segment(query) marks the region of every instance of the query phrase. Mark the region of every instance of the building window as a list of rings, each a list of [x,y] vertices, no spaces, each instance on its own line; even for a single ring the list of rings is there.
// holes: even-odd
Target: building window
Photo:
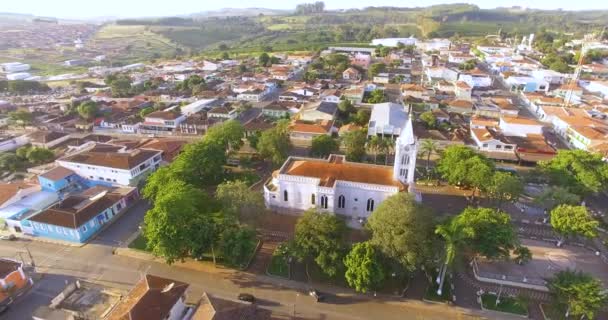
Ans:
[[[328,200],[327,196],[323,195],[322,197],[321,195],[321,208],[326,209],[328,208]]]
[[[409,156],[405,155],[403,155],[402,158],[401,163],[402,165],[406,165],[409,164]]]
[[[496,149],[500,149],[503,147],[500,145],[496,145]]]
[[[369,200],[368,198],[367,205],[367,210],[368,212],[372,212],[374,209],[374,200],[370,198]]]
[[[311,204],[314,205],[315,205],[316,200],[315,198],[315,194],[311,194]]]
[[[338,208],[345,208],[345,197],[342,195],[340,195],[338,199]]]
[[[283,194],[284,198],[284,201],[287,202],[288,200],[288,192],[285,190]]]
[[[87,231],[87,229],[86,225],[83,225],[82,227],[82,231],[85,232]]]
[[[483,148],[487,148],[488,146],[488,144],[483,144],[482,146]]]
[[[403,168],[401,168],[400,171],[400,176],[402,177],[406,177],[407,175],[408,170]]]

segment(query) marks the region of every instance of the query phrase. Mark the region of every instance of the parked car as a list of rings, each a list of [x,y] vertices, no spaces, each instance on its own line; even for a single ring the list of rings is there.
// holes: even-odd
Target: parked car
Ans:
[[[325,299],[325,295],[317,290],[316,289],[312,289],[309,291],[309,295],[316,299],[316,302],[323,302]]]
[[[0,240],[13,241],[17,239],[17,238],[14,234],[10,234],[8,235],[4,235],[0,236]]]
[[[255,298],[252,294],[246,293],[240,293],[238,296],[238,298],[239,300],[248,302],[253,303],[255,302]]]

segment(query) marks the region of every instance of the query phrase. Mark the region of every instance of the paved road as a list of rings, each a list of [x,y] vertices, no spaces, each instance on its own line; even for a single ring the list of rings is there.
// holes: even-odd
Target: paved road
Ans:
[[[447,306],[384,297],[375,299],[370,296],[354,295],[348,290],[320,287],[319,290],[331,292],[328,303],[318,304],[304,293],[305,284],[225,269],[197,271],[177,266],[113,255],[113,246],[118,246],[117,241],[123,241],[135,230],[143,214],[145,206],[138,206],[133,209],[132,216],[128,215],[105,231],[91,243],[82,247],[65,246],[58,244],[21,240],[13,242],[0,242],[0,256],[13,257],[29,262],[28,249],[35,261],[37,272],[44,277],[35,283],[34,288],[12,305],[10,311],[0,318],[13,320],[30,319],[33,310],[42,305],[48,305],[51,299],[62,290],[66,282],[81,279],[97,282],[128,291],[145,272],[186,282],[191,284],[189,295],[197,297],[204,291],[223,297],[234,297],[240,292],[250,292],[260,299],[260,307],[271,311],[276,319],[293,319],[294,309],[298,319],[431,319],[478,319],[484,313],[475,311],[476,315],[469,315],[466,310]],[[497,315],[488,315],[487,318],[497,319]]]

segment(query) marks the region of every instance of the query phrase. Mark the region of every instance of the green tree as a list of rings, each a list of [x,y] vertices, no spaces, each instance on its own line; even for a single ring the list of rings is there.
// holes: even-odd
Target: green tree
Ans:
[[[157,192],[153,207],[145,215],[143,233],[147,241],[148,248],[154,255],[162,257],[169,263],[191,256],[200,256],[212,247],[216,237],[215,232],[214,220],[210,218],[206,209],[211,200],[201,191],[192,186],[178,180],[167,181],[161,192]]]
[[[257,149],[261,156],[267,159],[270,159],[275,166],[281,165],[287,158],[291,144],[289,136],[289,124],[288,120],[280,120],[275,127],[262,133],[257,144]]]
[[[91,120],[97,115],[99,111],[97,105],[98,104],[93,101],[87,101],[82,103],[77,107],[77,111],[80,117],[85,120]]]
[[[499,209],[505,201],[514,202],[518,200],[520,195],[523,193],[523,184],[521,180],[516,176],[510,173],[497,171],[492,175],[490,183],[487,190],[488,196],[492,199],[497,202]]]
[[[362,161],[366,153],[365,146],[367,138],[367,134],[365,130],[354,130],[356,131],[351,131],[345,134],[342,139],[342,143],[346,151],[346,156],[347,160],[352,161]]]
[[[380,89],[374,89],[370,94],[367,100],[368,103],[382,103],[387,101],[387,97],[385,95],[384,90]]]
[[[10,120],[21,125],[24,128],[28,125],[32,123],[34,119],[33,114],[28,111],[24,109],[21,109],[16,111],[10,112],[8,114]]]
[[[321,135],[316,137],[312,139],[311,154],[314,157],[325,158],[329,155],[335,152],[339,149],[339,142],[335,139],[330,136],[326,135]]]
[[[427,155],[426,162],[426,171],[430,178],[430,159],[433,153],[438,153],[439,151],[439,147],[435,141],[430,139],[424,139],[420,144],[420,150],[422,154],[426,154]]]
[[[380,73],[384,72],[386,69],[386,64],[382,63],[375,63],[371,65],[370,66],[368,71],[369,73],[369,77],[372,78]]]
[[[510,257],[510,251],[516,247],[517,243],[517,237],[511,225],[511,219],[509,215],[503,212],[488,208],[469,208],[465,209],[462,213],[455,217],[456,221],[455,223],[467,228],[472,228],[467,233],[472,236],[468,237],[466,241],[468,247],[476,253],[481,255],[489,259],[505,259]]]
[[[345,277],[349,286],[353,288],[358,292],[364,293],[378,288],[384,280],[385,276],[383,268],[380,262],[380,258],[374,247],[369,241],[354,244],[351,250],[344,259],[344,264],[346,268]]]
[[[473,187],[473,198],[478,190],[484,190],[488,185],[489,181],[488,177],[492,176],[494,171],[494,164],[484,156],[465,146],[459,145],[453,145],[444,149],[442,156],[438,162],[437,167],[438,172],[452,185],[461,185]]]
[[[125,97],[129,95],[132,87],[131,80],[128,75],[112,75],[105,78],[105,83],[110,86],[113,96],[118,97]]]
[[[267,52],[263,52],[258,58],[259,64],[262,66],[268,66],[268,65],[270,61],[270,57]]]
[[[12,173],[23,169],[25,166],[22,160],[17,156],[11,153],[3,152],[1,153],[0,154],[0,171],[7,171]]]
[[[548,287],[555,307],[556,307],[567,316],[571,315],[577,318],[595,319],[597,312],[605,305],[608,298],[600,281],[594,278],[590,275],[579,271],[564,270],[557,273],[548,281]]]
[[[152,107],[147,107],[141,110],[140,110],[139,114],[141,118],[144,118],[149,114],[155,111],[156,110]]]
[[[539,164],[541,169],[549,178],[553,184],[563,187],[580,196],[584,196],[604,190],[608,187],[608,163],[604,162],[600,154],[594,154],[581,150],[559,150],[557,155],[548,162],[542,162]]]
[[[227,52],[223,52],[221,56],[221,59],[224,60],[228,60],[229,58],[229,54]]]
[[[28,161],[36,165],[38,165],[50,162],[55,158],[55,156],[54,152],[46,148],[33,147],[28,150],[26,157]]]
[[[435,116],[432,111],[428,111],[423,113],[420,115],[420,120],[421,120],[425,123],[426,127],[430,129],[435,128],[437,120]]]
[[[569,191],[567,188],[559,186],[551,186],[543,191],[543,193],[534,200],[538,203],[545,204],[551,209],[557,206],[562,204],[577,205],[581,203],[581,198],[580,196]]]
[[[562,237],[560,244],[564,238],[577,235],[583,236],[587,238],[593,238],[597,236],[597,227],[599,226],[599,222],[593,218],[584,206],[559,205],[550,212],[550,218],[551,225],[557,233],[559,233]]]
[[[175,159],[171,166],[176,172],[181,179],[198,187],[202,187],[212,185],[220,181],[223,176],[223,166],[226,162],[226,150],[224,146],[216,141],[204,139],[195,143],[186,145],[183,149],[181,154]]]
[[[375,246],[386,256],[397,261],[405,268],[411,272],[424,263],[434,258],[433,230],[434,226],[433,216],[430,210],[419,203],[409,193],[399,193],[384,200],[371,215],[366,226],[372,232],[371,243]]]
[[[264,200],[261,193],[251,190],[245,182],[239,180],[223,182],[217,187],[215,196],[222,206],[224,212],[239,218],[241,220],[250,222],[254,222],[259,216],[265,212]]]
[[[165,186],[170,183],[174,180],[180,180],[179,175],[172,164],[168,166],[162,166],[151,174],[147,179],[144,187],[142,191],[142,196],[153,203],[159,193],[162,192]]]
[[[379,136],[375,135],[368,139],[366,146],[369,151],[374,154],[374,164],[378,163],[377,162],[377,155],[379,151],[380,147],[380,140]]]
[[[301,261],[314,261],[326,275],[334,277],[342,266],[342,260],[345,242],[346,226],[343,221],[338,218],[334,215],[318,212],[312,209],[306,211],[298,221],[295,228],[294,240],[296,257]]]
[[[513,254],[516,255],[514,259],[517,264],[521,265],[525,264],[531,260],[532,258],[532,253],[528,247],[523,246],[519,245],[513,250]]]
[[[219,238],[219,247],[222,257],[226,263],[232,266],[243,267],[247,260],[251,255],[256,246],[256,235],[254,230],[246,227],[241,227],[237,225],[233,225],[224,229]]]
[[[355,108],[350,100],[346,99],[339,102],[341,103],[338,104],[338,108],[341,114],[344,118],[347,118],[351,113],[355,112]]]
[[[353,120],[354,120],[355,123],[361,126],[365,126],[368,125],[369,120],[371,116],[371,112],[368,110],[367,110],[362,109],[358,110]]]
[[[229,150],[233,150],[238,151],[243,144],[244,130],[242,125],[239,121],[235,120],[229,120],[216,126],[211,127],[206,133],[205,140],[210,141],[214,141],[220,144],[225,148],[229,148]]]

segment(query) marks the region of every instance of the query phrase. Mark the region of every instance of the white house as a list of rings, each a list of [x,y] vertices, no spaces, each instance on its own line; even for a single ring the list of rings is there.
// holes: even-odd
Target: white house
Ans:
[[[403,135],[397,139],[395,147],[396,153],[394,167],[350,162],[345,160],[344,156],[330,155],[327,160],[291,157],[273,175],[264,186],[264,196],[267,207],[274,209],[290,209],[296,211],[301,211],[313,208],[321,211],[339,214],[355,221],[363,221],[369,218],[373,211],[387,198],[400,192],[408,190],[413,191],[414,176],[417,152],[417,145],[410,120]]]
[[[7,63],[4,63],[0,64],[0,68],[2,72],[7,73],[13,73],[26,71],[30,70],[30,66],[31,65],[18,62],[11,62]]]
[[[387,47],[395,47],[399,46],[400,43],[407,46],[410,45],[416,45],[417,41],[417,39],[412,36],[413,37],[405,38],[387,38],[373,39],[371,43],[372,46],[376,46],[381,45]]]
[[[450,82],[458,80],[458,72],[452,69],[445,67],[427,67],[424,71],[428,82],[443,80]]]
[[[187,117],[179,112],[174,110],[167,111],[156,111],[149,114],[145,116],[144,122],[140,124],[139,128],[139,132],[144,133],[161,134],[165,133],[170,134],[175,131],[181,123],[185,121]]]
[[[542,135],[544,125],[534,119],[530,118],[506,116],[502,116],[500,119],[499,126],[502,131],[505,135],[512,136],[517,136],[524,137],[529,134],[533,134]]]
[[[78,153],[66,156],[55,161],[61,166],[71,170],[85,179],[104,184],[117,185],[126,185],[135,186],[143,178],[160,167],[162,151],[149,149],[129,149],[126,147],[107,144],[97,144],[90,148]]]
[[[488,74],[487,74],[475,69],[461,74],[457,77],[459,81],[463,81],[473,88],[477,88],[492,87],[492,77]]]
[[[542,78],[538,78],[522,76],[509,76],[505,81],[510,88],[511,92],[522,92],[526,93],[531,92],[543,92],[547,93],[549,89],[549,83]]]
[[[531,76],[537,79],[541,79],[549,83],[550,84],[561,84],[565,83],[566,77],[567,76],[563,74],[552,70],[544,69],[540,69],[542,70],[536,70],[532,71]]]
[[[608,97],[608,81],[590,81],[588,85],[584,88],[587,90],[591,92],[597,92],[601,94],[604,98]]]
[[[408,122],[409,118],[404,106],[402,104],[390,103],[385,103],[375,104],[373,107],[368,126],[368,136],[378,135],[379,136],[397,137],[401,135],[403,130]]]
[[[510,141],[496,129],[487,127],[479,127],[477,128],[472,128],[470,131],[471,138],[474,140],[477,145],[479,150],[490,152],[507,152],[514,153],[516,146],[516,144]]]
[[[186,116],[190,116],[191,115],[199,112],[204,109],[208,109],[211,108],[211,104],[217,100],[215,99],[202,99],[181,107],[181,113]]]

